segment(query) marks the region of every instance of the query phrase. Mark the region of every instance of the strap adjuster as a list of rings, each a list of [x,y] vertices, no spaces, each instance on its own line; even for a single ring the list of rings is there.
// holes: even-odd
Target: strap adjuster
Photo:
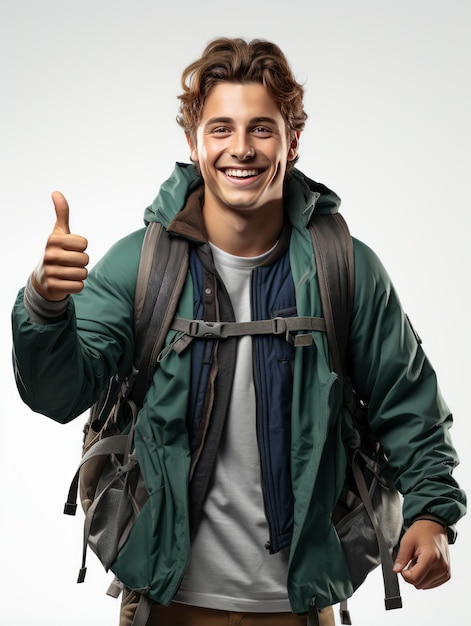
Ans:
[[[272,326],[272,333],[276,335],[279,335],[284,333],[288,336],[289,332],[287,323],[285,318],[281,317],[276,317],[271,320]]]
[[[190,335],[197,338],[207,338],[222,339],[226,338],[222,331],[223,327],[225,326],[225,322],[207,322],[203,320],[192,320],[189,325]]]

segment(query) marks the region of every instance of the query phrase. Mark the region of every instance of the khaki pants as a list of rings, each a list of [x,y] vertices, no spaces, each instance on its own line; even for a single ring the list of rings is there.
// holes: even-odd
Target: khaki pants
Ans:
[[[308,617],[291,613],[242,613],[195,607],[176,603],[172,603],[169,607],[158,605],[153,606],[146,626],[306,626]],[[120,626],[131,626],[138,599],[134,592],[128,592],[123,599],[120,617]],[[328,607],[320,611],[319,616],[320,626],[336,626],[332,607]]]

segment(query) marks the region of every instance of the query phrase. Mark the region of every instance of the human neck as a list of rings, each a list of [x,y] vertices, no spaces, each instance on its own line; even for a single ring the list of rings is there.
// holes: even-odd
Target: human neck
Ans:
[[[203,208],[203,216],[209,241],[220,249],[230,254],[241,257],[253,257],[261,255],[272,248],[279,238],[283,225],[284,217],[282,203],[278,206],[269,208],[269,210],[243,213],[235,211],[221,211],[205,204]]]

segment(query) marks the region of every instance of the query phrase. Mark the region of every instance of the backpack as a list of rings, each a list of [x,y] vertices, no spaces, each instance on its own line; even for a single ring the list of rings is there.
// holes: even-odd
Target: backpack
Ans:
[[[159,222],[150,222],[144,237],[136,287],[134,328],[135,340],[135,357],[132,369],[124,380],[114,377],[90,411],[84,430],[82,458],[71,484],[63,513],[76,515],[78,492],[85,515],[82,562],[77,583],[85,580],[87,547],[91,548],[107,571],[113,568],[113,564],[148,496],[134,451],[133,434],[138,412],[150,384],[170,328],[183,331],[186,343],[194,337],[216,337],[266,333],[287,333],[300,330],[320,330],[326,332],[333,369],[344,386],[344,401],[354,420],[357,437],[345,436],[348,464],[344,488],[333,513],[333,520],[344,551],[354,590],[360,586],[372,570],[382,565],[386,610],[402,607],[398,577],[393,571],[393,551],[397,547],[402,529],[402,512],[401,499],[387,471],[387,456],[369,430],[367,416],[368,407],[357,397],[348,374],[347,361],[348,339],[354,289],[354,263],[352,239],[345,220],[338,214],[314,214],[309,224],[316,260],[323,318],[299,317],[238,323],[215,323],[175,318],[175,312],[188,268],[188,243],[184,238],[170,236]],[[152,601],[142,593],[132,626],[145,626]],[[341,624],[352,624],[346,602],[340,602]],[[118,596],[123,586],[116,578],[107,593]],[[298,335],[300,346],[306,335]]]

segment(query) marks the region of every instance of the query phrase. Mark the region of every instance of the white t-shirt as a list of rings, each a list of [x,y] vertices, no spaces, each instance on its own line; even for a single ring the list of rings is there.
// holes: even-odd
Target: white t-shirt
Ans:
[[[269,536],[262,495],[260,457],[257,443],[256,420],[256,403],[253,379],[252,340],[250,336],[238,338],[237,359],[228,415],[214,470],[214,478],[203,508],[197,532],[192,545],[190,563],[175,600],[186,604],[232,611],[263,612],[287,612],[291,611],[286,586],[288,559],[288,548],[272,555],[265,547]],[[216,267],[230,295],[236,321],[251,321],[251,272],[270,252],[255,258],[235,257],[211,245]]]

